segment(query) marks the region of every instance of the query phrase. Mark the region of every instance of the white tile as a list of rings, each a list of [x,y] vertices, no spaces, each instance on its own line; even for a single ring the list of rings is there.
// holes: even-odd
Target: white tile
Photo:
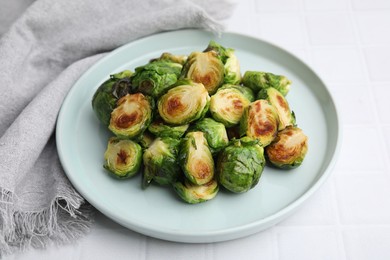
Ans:
[[[120,230],[100,229],[94,229],[88,237],[80,242],[80,249],[79,259],[145,259],[145,237],[129,230],[125,228]]]
[[[320,0],[304,0],[304,4],[306,9],[309,10],[319,10],[323,11],[334,10],[343,10],[347,9],[348,5],[347,1],[345,0],[326,0],[328,1]]]
[[[358,28],[359,35],[363,44],[369,44],[390,43],[390,36],[389,32],[390,24],[390,11],[385,12],[381,11],[375,12],[362,12],[356,13],[355,17]]]
[[[304,30],[304,25],[300,15],[296,14],[279,14],[281,13],[269,14],[267,13],[260,16],[259,24],[261,28],[262,36],[266,39],[274,42],[283,46],[286,45],[303,45],[305,41],[303,30]]]
[[[357,260],[365,260],[369,259],[376,260],[386,260],[390,259],[390,227],[388,226],[386,227],[371,227],[353,228],[349,228],[344,231],[344,243],[346,250],[347,258]]]
[[[324,44],[353,44],[355,40],[352,24],[347,15],[340,13],[316,13],[318,14],[307,15],[307,22],[310,42],[315,45]]]
[[[390,199],[390,177],[386,174],[374,174],[368,170],[365,175],[360,174],[352,175],[338,175],[335,182],[336,186],[336,197],[338,198],[338,202],[340,217],[341,224],[355,225],[385,224],[390,225]]]
[[[390,126],[386,126],[382,128],[382,132],[383,132],[386,143],[387,151],[387,158],[389,163],[390,161]]]
[[[148,239],[148,244],[147,244],[145,260],[152,260],[156,259],[163,260],[172,260],[174,255],[174,259],[208,259],[208,255],[207,244],[187,244],[175,243],[161,240],[153,239]]]
[[[380,9],[389,9],[390,7],[390,1],[386,0],[351,0],[352,2],[352,7],[353,5],[354,9],[361,10]]]
[[[276,0],[272,1],[266,0],[255,0],[256,5],[256,9],[258,12],[271,11],[279,12],[284,11],[297,11],[301,9],[301,5],[300,0]]]
[[[302,260],[311,260],[315,259],[318,260],[341,259],[343,255],[342,246],[339,242],[339,235],[336,229],[329,227],[315,227],[311,228],[285,228],[278,230],[278,238],[279,260],[286,260],[297,259]]]
[[[369,87],[364,85],[348,85],[344,84],[342,85],[330,86],[332,90],[333,97],[335,98],[344,124],[371,124],[375,123],[375,111],[373,105],[374,103],[371,96]]]
[[[285,220],[278,224],[278,226],[306,226],[331,225],[336,224],[337,220],[335,209],[335,200],[333,183],[329,180],[308,200],[295,212]]]
[[[312,48],[312,55],[313,65],[324,78],[325,81],[335,81],[339,83],[357,83],[361,84],[365,77],[364,71],[362,67],[361,62],[358,51],[354,48]]]
[[[389,114],[390,108],[390,101],[389,103],[390,95],[390,84],[375,84],[373,90],[374,88],[374,94],[375,100],[374,102],[377,108],[378,113],[379,115],[380,123],[383,124],[390,124],[390,118]]]
[[[390,80],[390,75],[389,71],[390,65],[390,49],[387,44],[382,46],[368,47],[364,49],[365,54],[370,77],[372,80],[379,81],[383,81]]]
[[[343,126],[343,134],[340,154],[336,166],[336,170],[341,171],[347,171],[351,172],[358,171],[383,171],[385,168],[384,160],[385,162],[383,142],[377,129],[373,127],[347,126]]]
[[[226,242],[217,243],[213,244],[213,251],[214,253],[212,259],[215,260],[238,259],[252,260],[259,259],[259,255],[262,259],[266,259],[268,260],[277,259],[274,250],[276,246],[276,241],[272,228],[248,237],[243,238],[238,240],[234,240]]]

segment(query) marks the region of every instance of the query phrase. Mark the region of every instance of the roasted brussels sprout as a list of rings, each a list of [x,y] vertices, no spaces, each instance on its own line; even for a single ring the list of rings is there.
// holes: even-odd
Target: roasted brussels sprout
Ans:
[[[291,82],[289,79],[284,76],[280,75],[276,75],[268,72],[252,71],[246,71],[242,79],[242,84],[250,88],[255,92],[257,92],[264,88],[273,87],[277,89],[282,95],[286,96],[288,93],[290,88]]]
[[[253,101],[254,97],[252,90],[246,87],[236,85],[224,84],[210,99],[210,111],[213,118],[217,121],[223,123],[226,127],[230,127],[238,124],[242,116],[244,109]]]
[[[265,152],[267,160],[274,166],[279,168],[290,169],[295,168],[302,164],[308,150],[308,138],[299,127],[290,126],[279,132],[276,138],[270,145],[265,148]]]
[[[266,100],[256,100],[249,105],[244,111],[242,118],[240,122],[240,135],[243,136],[245,135],[249,137],[258,139],[264,147],[271,143],[276,136],[278,131],[279,118],[275,108]]]
[[[199,118],[203,117],[208,110],[210,97],[203,84],[194,82],[190,80],[179,80],[176,85],[158,99],[158,111],[160,116],[166,123],[176,125],[184,125],[199,119]]]
[[[146,188],[152,180],[161,185],[165,185],[172,184],[176,181],[181,172],[180,167],[177,160],[178,151],[178,147],[181,140],[168,137],[158,137],[152,142],[148,148],[144,151],[143,156],[144,169],[143,174],[143,188]]]
[[[157,118],[149,125],[148,130],[153,134],[158,137],[165,137],[180,138],[184,135],[187,130],[189,126],[188,124],[182,125],[169,125],[164,122],[161,118]]]
[[[95,114],[101,123],[107,126],[109,125],[111,113],[116,106],[117,100],[129,93],[131,89],[130,82],[130,76],[132,75],[132,71],[126,70],[116,74],[110,75],[110,79],[106,80],[103,84],[101,84],[94,94],[92,101],[92,107]]]
[[[204,202],[213,199],[217,194],[219,190],[218,184],[217,181],[213,180],[205,184],[201,185],[196,185],[190,182],[186,179],[184,183],[180,182],[177,182],[173,184],[174,189],[181,199],[188,203],[193,204]]]
[[[165,52],[159,57],[159,58],[151,60],[151,62],[158,60],[166,60],[171,62],[178,63],[182,65],[187,61],[188,56],[184,55],[175,55],[171,53]]]
[[[203,132],[197,131],[187,133],[185,137],[182,141],[179,154],[179,161],[183,171],[185,175],[191,183],[198,185],[202,185],[212,180],[214,176],[214,161],[206,139]]]
[[[205,51],[205,52],[210,51],[214,51],[217,53],[221,60],[224,65],[224,83],[231,84],[239,84],[241,81],[241,76],[239,60],[236,57],[234,49],[224,47],[214,41],[210,41],[209,45],[208,46]]]
[[[135,138],[141,135],[148,127],[152,120],[152,116],[154,105],[153,99],[140,93],[134,94],[128,94],[120,99],[119,99],[117,103],[117,107],[112,111],[110,121],[109,128],[113,133],[119,137],[130,138]]]
[[[126,140],[115,137],[111,137],[108,142],[107,148],[104,154],[105,163],[104,163],[103,167],[109,171],[112,175],[120,179],[127,178],[134,176],[139,170],[142,163],[142,149],[140,145],[130,140]]]
[[[181,74],[183,78],[188,78],[198,83],[202,83],[209,93],[210,95],[215,93],[217,89],[221,86],[224,80],[224,66],[222,62],[218,57],[216,52],[212,51],[207,52],[194,52],[189,55],[187,62],[183,66],[182,74]]]
[[[226,128],[223,124],[216,121],[211,118],[204,118],[196,122],[192,129],[192,131],[200,131],[204,133],[206,139],[210,149],[213,155],[214,154],[218,152],[223,148],[228,145],[229,140],[227,134]]]
[[[279,131],[284,129],[288,126],[294,125],[295,123],[295,114],[290,109],[289,104],[284,96],[276,89],[272,87],[264,89],[262,89],[258,94],[258,98],[260,99],[264,99],[268,100],[269,103],[274,106],[278,114],[279,118],[279,127],[278,129]]]
[[[135,69],[135,73],[131,76],[131,81],[133,92],[140,92],[147,95],[157,98],[173,85],[178,79],[181,73],[182,65],[178,63],[167,60],[156,60]]]
[[[225,149],[221,151],[218,157],[216,175],[219,183],[228,190],[237,193],[241,193],[246,192],[257,185],[265,165],[264,150],[259,141],[248,137],[244,137],[240,139],[234,139]]]

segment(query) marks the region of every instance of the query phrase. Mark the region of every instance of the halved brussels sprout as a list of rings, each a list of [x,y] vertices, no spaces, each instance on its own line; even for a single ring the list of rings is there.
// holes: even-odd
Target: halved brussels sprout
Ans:
[[[275,108],[266,100],[256,100],[249,105],[244,111],[242,118],[240,122],[240,132],[241,136],[245,135],[249,137],[258,139],[264,147],[271,143],[276,136],[278,131],[279,118]]]
[[[213,180],[205,184],[201,185],[196,185],[190,182],[186,179],[184,183],[180,182],[176,182],[173,186],[176,193],[178,194],[181,199],[188,203],[193,204],[204,202],[213,199],[217,194],[219,189],[217,181]]]
[[[248,137],[244,137],[240,139],[234,139],[225,149],[221,151],[218,157],[216,175],[219,183],[228,190],[237,193],[241,193],[246,192],[257,185],[265,165],[264,150],[257,139],[255,140]]]
[[[189,124],[181,125],[169,125],[165,123],[162,119],[158,118],[157,118],[149,125],[148,130],[153,134],[158,137],[165,137],[180,138],[184,135],[187,130],[189,126]]]
[[[130,140],[126,140],[115,137],[111,137],[108,142],[107,148],[104,154],[105,164],[102,166],[106,169],[114,176],[121,179],[128,178],[134,176],[139,170],[142,163],[142,149],[140,145]]]
[[[214,175],[214,161],[206,139],[203,132],[198,131],[196,132],[191,132],[187,133],[185,137],[182,141],[179,154],[179,161],[183,171],[185,175],[189,180],[192,184],[201,185],[207,183],[213,179]]]
[[[244,109],[252,102],[254,98],[252,90],[246,87],[235,85],[226,84],[221,87],[215,94],[211,96],[210,101],[210,111],[213,118],[217,121],[223,123],[226,127],[230,127],[238,124],[242,116]]]
[[[184,78],[188,78],[198,83],[202,83],[209,93],[210,94],[215,93],[218,88],[222,85],[224,78],[224,66],[220,59],[218,58],[217,53],[213,51],[207,52],[194,52],[189,55],[187,62],[183,65],[182,76]]]
[[[264,89],[262,89],[258,94],[258,99],[264,99],[268,100],[270,104],[274,106],[278,114],[279,118],[279,127],[278,129],[279,131],[284,129],[288,126],[294,125],[296,120],[295,119],[295,114],[290,109],[289,104],[285,97],[276,89],[272,87]]]
[[[295,168],[302,164],[308,150],[308,139],[301,129],[297,127],[290,126],[279,132],[276,138],[270,145],[265,148],[266,157],[269,162],[276,167],[280,168],[289,169]]]
[[[110,79],[106,80],[103,84],[101,84],[97,90],[96,90],[92,99],[92,107],[95,114],[101,123],[108,126],[110,121],[111,113],[116,106],[117,100],[129,93],[131,89],[130,78],[133,72],[126,70],[112,75],[110,75]]]
[[[162,94],[167,90],[177,81],[180,76],[182,68],[182,65],[178,63],[172,62],[168,60],[157,60],[135,69],[135,73],[132,75],[131,80],[133,92],[140,92],[146,95],[149,95],[155,98],[159,97]]]
[[[223,148],[228,145],[229,140],[227,134],[226,128],[223,124],[216,121],[211,118],[203,118],[195,123],[195,124],[191,130],[194,131],[200,131],[204,133],[206,139],[209,146],[211,152],[214,154],[218,152]]]
[[[190,80],[179,80],[176,85],[158,99],[158,111],[160,116],[166,123],[176,125],[184,125],[199,119],[199,118],[203,117],[208,110],[210,98],[206,89],[201,83],[196,83]]]
[[[151,60],[151,62],[158,60],[165,60],[170,61],[176,63],[178,63],[182,65],[187,61],[188,56],[184,55],[176,55],[168,52],[164,52],[159,58]]]
[[[158,137],[152,142],[148,148],[144,151],[143,156],[144,169],[143,174],[143,188],[146,188],[152,180],[161,185],[166,185],[174,183],[177,179],[181,171],[177,159],[178,152],[178,148],[180,141],[179,139],[175,139],[168,137]]]
[[[226,48],[219,44],[214,41],[210,41],[209,45],[208,46],[205,51],[205,52],[210,51],[216,51],[221,60],[224,65],[224,83],[233,84],[239,84],[241,81],[241,76],[239,60],[236,57],[234,49],[230,48]]]
[[[291,82],[288,78],[282,75],[276,75],[268,72],[252,71],[246,71],[242,79],[242,84],[250,88],[255,92],[257,92],[264,88],[273,87],[277,89],[282,95],[286,96],[288,93],[290,88]]]
[[[112,111],[110,120],[109,129],[116,135],[120,137],[129,138],[134,138],[140,136],[148,127],[152,120],[152,115],[153,111],[154,103],[153,99],[140,93],[134,94],[128,94],[120,99],[119,99],[117,103],[117,107]]]

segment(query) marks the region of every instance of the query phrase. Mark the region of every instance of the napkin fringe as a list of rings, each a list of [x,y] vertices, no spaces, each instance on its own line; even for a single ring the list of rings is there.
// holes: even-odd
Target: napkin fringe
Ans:
[[[43,249],[52,244],[58,245],[71,243],[89,232],[92,223],[94,211],[91,205],[87,204],[80,205],[85,201],[82,197],[70,187],[61,187],[59,194],[50,204],[50,206],[38,212],[22,212],[15,209],[13,202],[17,200],[15,194],[5,189],[0,187],[0,258],[17,251],[25,251],[31,248]]]

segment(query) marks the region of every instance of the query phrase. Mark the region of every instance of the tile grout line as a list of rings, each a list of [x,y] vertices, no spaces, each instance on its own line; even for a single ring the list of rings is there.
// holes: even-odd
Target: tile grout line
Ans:
[[[374,44],[366,45],[362,44],[361,37],[358,26],[356,18],[353,14],[353,6],[349,0],[350,7],[348,11],[351,21],[356,39],[358,50],[359,56],[365,76],[364,77],[365,83],[369,91],[371,103],[374,113],[375,131],[379,134],[382,141],[386,139],[383,132],[382,125],[380,122],[380,118],[378,108],[375,104],[376,104],[375,99],[375,91],[372,84],[377,84],[380,82],[371,81],[370,74],[366,56],[365,57],[364,48],[371,46],[383,46],[383,44]],[[390,152],[386,146],[385,142],[381,142],[380,146],[385,155],[384,158],[390,157]],[[388,160],[384,159],[384,163],[385,171],[389,173],[390,165]]]

